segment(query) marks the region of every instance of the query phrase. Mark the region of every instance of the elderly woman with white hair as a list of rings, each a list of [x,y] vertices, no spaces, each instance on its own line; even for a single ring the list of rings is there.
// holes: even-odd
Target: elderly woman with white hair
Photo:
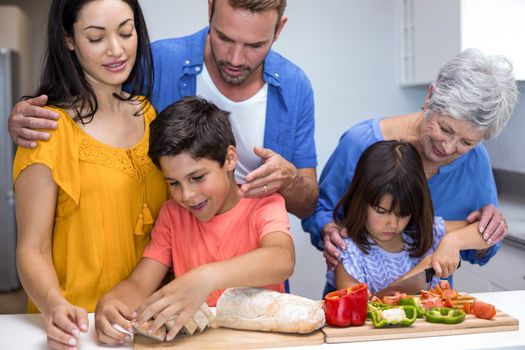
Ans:
[[[518,98],[518,92],[511,63],[503,57],[486,55],[476,49],[467,49],[441,67],[437,79],[429,87],[422,111],[410,114],[366,120],[352,127],[344,133],[322,172],[320,180],[320,195],[316,211],[302,222],[303,228],[310,233],[312,244],[323,251],[330,270],[338,264],[338,248],[345,246],[342,237],[346,237],[346,232],[334,223],[333,210],[352,180],[356,164],[362,152],[373,143],[383,140],[401,140],[413,144],[420,154],[431,193],[435,215],[448,220],[465,220],[470,223],[479,220],[479,231],[489,244],[502,240],[508,229],[502,214],[497,208],[497,192],[487,152],[481,142],[499,134],[510,118]],[[500,243],[485,251],[466,250],[461,252],[461,258],[480,265],[485,264],[499,249]]]

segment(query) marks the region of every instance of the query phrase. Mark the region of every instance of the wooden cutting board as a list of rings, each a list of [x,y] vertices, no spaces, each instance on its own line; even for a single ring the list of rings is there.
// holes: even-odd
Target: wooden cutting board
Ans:
[[[320,331],[313,332],[305,335],[267,332],[249,331],[245,331],[223,328],[220,327],[215,329],[207,329],[202,333],[189,336],[177,336],[173,341],[161,343],[155,341],[139,335],[135,337],[134,349],[140,350],[159,349],[175,349],[179,350],[192,349],[250,349],[271,348],[316,345],[324,344],[324,334]]]
[[[496,317],[491,320],[486,320],[478,318],[471,314],[467,315],[464,322],[455,325],[451,325],[430,323],[422,319],[417,319],[415,323],[409,327],[396,327],[375,329],[371,321],[367,321],[365,325],[358,327],[335,328],[335,327],[326,326],[321,330],[325,335],[325,343],[331,343],[352,342],[395,339],[400,339],[437,336],[466,334],[517,330],[519,327],[519,321],[507,314],[498,310]]]

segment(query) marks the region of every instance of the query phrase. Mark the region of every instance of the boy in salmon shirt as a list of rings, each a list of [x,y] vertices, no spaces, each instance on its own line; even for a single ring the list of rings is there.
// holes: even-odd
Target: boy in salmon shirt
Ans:
[[[225,288],[241,286],[262,287],[284,292],[284,282],[293,272],[295,260],[293,244],[284,200],[278,193],[260,198],[242,198],[234,177],[237,154],[228,114],[206,100],[196,97],[188,97],[167,107],[151,124],[149,156],[162,171],[170,189],[172,199],[166,202],[160,212],[151,235],[152,239],[146,248],[142,259],[130,276],[101,298],[96,309],[96,328],[99,341],[108,344],[121,344],[131,339],[111,326],[116,323],[125,329],[129,328],[129,320],[137,317],[139,324],[156,317],[150,329],[153,333],[170,318],[176,314],[178,325],[168,333],[166,340],[170,341],[205,300],[212,307]],[[172,268],[176,277],[173,281],[156,291],[166,275]]]

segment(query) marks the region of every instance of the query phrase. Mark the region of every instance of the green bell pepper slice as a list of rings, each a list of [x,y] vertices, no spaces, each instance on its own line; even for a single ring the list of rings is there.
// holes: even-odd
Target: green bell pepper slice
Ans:
[[[399,305],[404,306],[413,306],[416,308],[417,314],[417,318],[421,318],[425,315],[426,311],[423,307],[420,299],[415,297],[406,297],[408,298],[403,298],[399,300]]]
[[[417,317],[417,312],[416,307],[412,306],[400,306],[396,307],[390,307],[386,309],[382,310],[377,310],[372,312],[372,321],[375,328],[382,328],[388,326],[402,326],[406,327],[412,325],[415,321]],[[400,312],[395,310],[400,310],[404,313],[404,317],[400,319],[397,317],[391,318],[392,314]]]
[[[372,313],[375,311],[382,310],[392,307],[388,305],[380,302],[369,302],[367,306],[367,319],[372,320]]]
[[[426,312],[425,316],[427,321],[433,323],[455,324],[463,322],[465,318],[465,313],[461,310],[444,307],[436,307]]]

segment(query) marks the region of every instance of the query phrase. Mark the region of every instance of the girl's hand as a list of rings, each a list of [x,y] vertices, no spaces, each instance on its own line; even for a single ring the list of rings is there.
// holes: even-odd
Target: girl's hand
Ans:
[[[60,350],[63,349],[76,349],[78,342],[78,336],[81,332],[86,333],[88,329],[88,320],[87,311],[84,309],[65,302],[54,306],[50,309],[49,313],[44,315],[45,319],[45,329],[47,336],[47,340],[48,346],[52,349]]]
[[[111,345],[120,345],[131,342],[134,331],[131,322],[136,317],[136,313],[132,312],[124,303],[117,299],[106,296],[100,299],[97,305],[95,313],[95,327],[98,341],[104,344]],[[129,334],[124,333],[114,328],[116,324],[129,333]]]
[[[176,326],[171,329],[166,338],[166,342],[172,340],[181,328],[198,309],[214,289],[211,285],[211,278],[204,276],[202,268],[197,268],[177,278],[146,299],[138,311],[138,321],[140,325],[153,317],[156,318],[149,329],[153,333],[170,319],[176,317]]]
[[[432,254],[432,259],[431,263],[433,268],[435,272],[435,276],[439,278],[445,278],[449,276],[454,273],[457,268],[459,264],[460,258],[460,250],[455,247],[452,243],[445,239],[446,235],[439,245],[437,250]]]
[[[322,236],[324,244],[323,256],[324,256],[329,270],[334,270],[339,262],[339,252],[338,248],[343,249],[341,250],[347,249],[342,238],[348,238],[347,232],[345,228],[342,228],[335,224],[333,222],[326,224],[322,231]]]

